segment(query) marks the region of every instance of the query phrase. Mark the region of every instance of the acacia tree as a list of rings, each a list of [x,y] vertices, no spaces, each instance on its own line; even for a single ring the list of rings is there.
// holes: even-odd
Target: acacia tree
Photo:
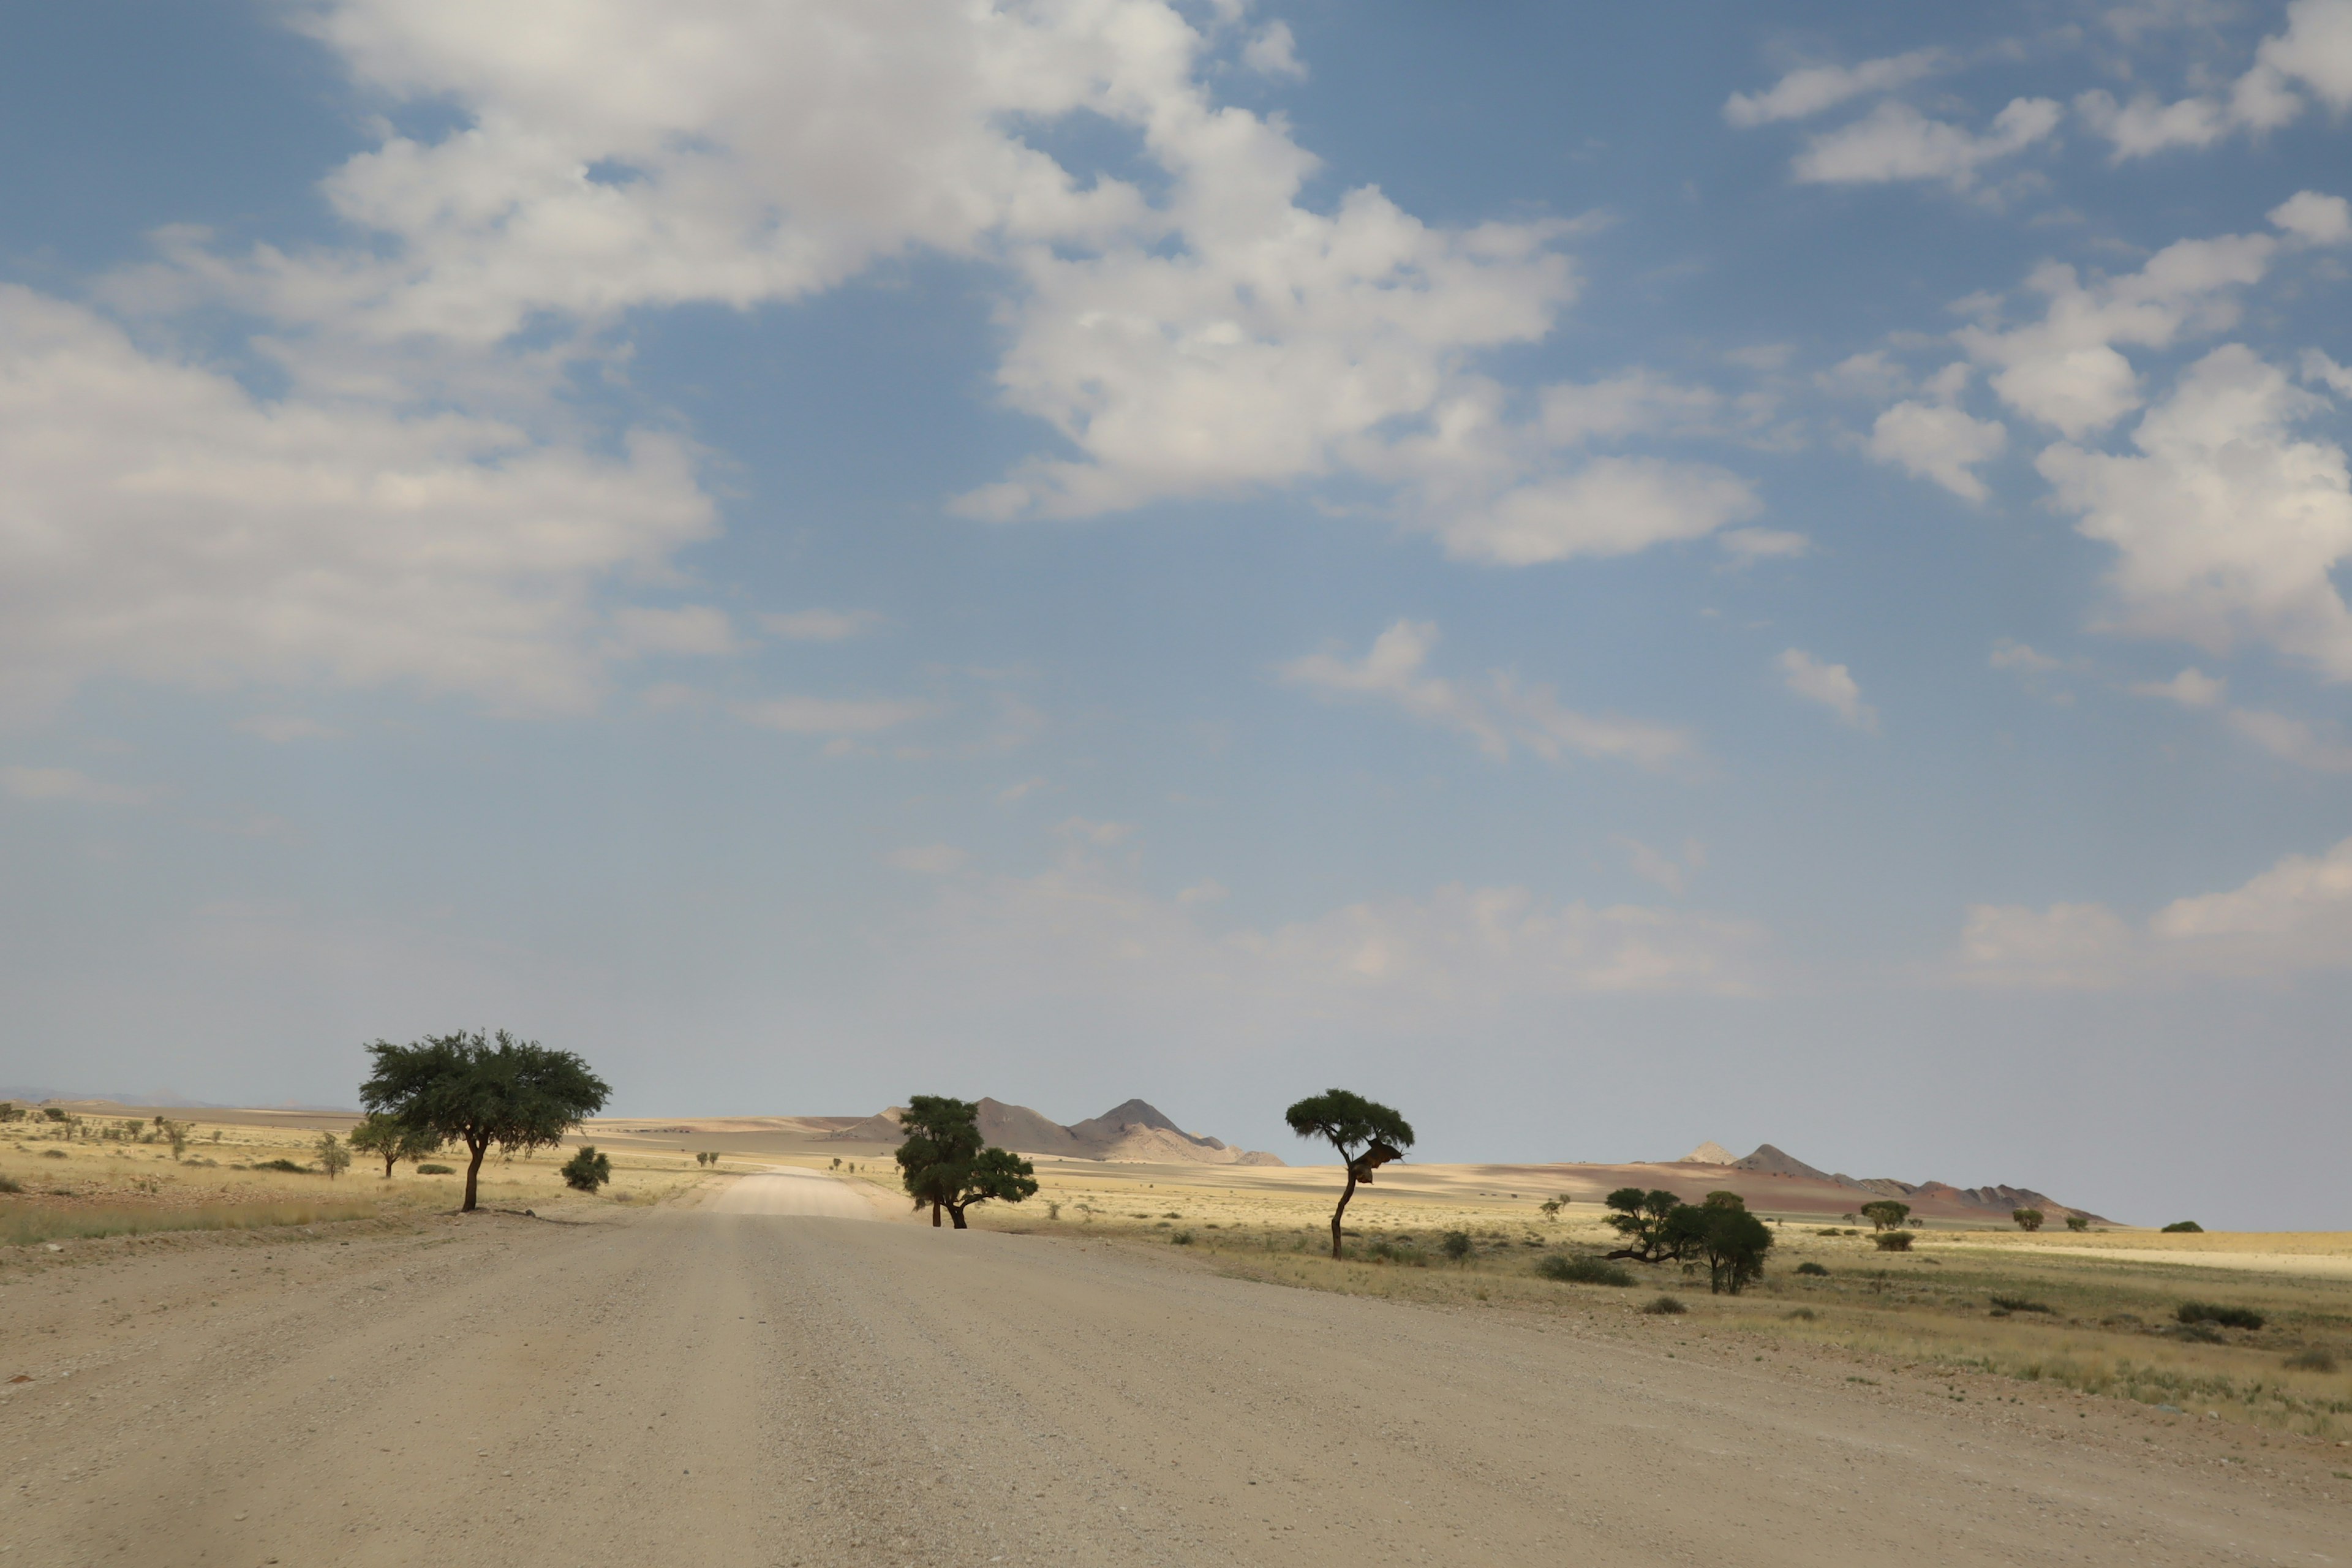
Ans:
[[[977,1125],[978,1105],[949,1097],[920,1095],[911,1097],[902,1123],[908,1134],[896,1153],[904,1186],[918,1209],[929,1205],[933,1227],[940,1226],[943,1212],[957,1228],[968,1228],[966,1212],[972,1204],[992,1200],[1019,1203],[1038,1191],[1032,1164],[1011,1152],[985,1144]]]
[[[316,1150],[321,1167],[331,1179],[339,1176],[352,1163],[350,1149],[339,1140],[333,1131],[321,1131],[316,1146]]]
[[[1321,1138],[1332,1143],[1346,1169],[1346,1181],[1330,1222],[1332,1258],[1342,1257],[1342,1218],[1359,1184],[1370,1184],[1378,1166],[1398,1160],[1415,1140],[1412,1127],[1397,1110],[1338,1088],[1294,1103],[1285,1113],[1290,1130],[1302,1138]]]
[[[445,1140],[463,1142],[469,1152],[461,1213],[478,1209],[478,1172],[490,1146],[508,1153],[553,1145],[604,1104],[610,1089],[575,1053],[519,1040],[501,1028],[491,1040],[478,1031],[428,1037],[404,1047],[380,1040],[366,1047],[374,1060],[374,1073],[360,1091],[362,1107]]]
[[[1605,1255],[1609,1258],[1654,1263],[1679,1260],[1691,1255],[1697,1246],[1696,1206],[1684,1203],[1670,1190],[1627,1187],[1612,1192],[1603,1202],[1611,1212],[1604,1222],[1616,1230],[1627,1245]]]
[[[404,1124],[394,1117],[381,1112],[369,1114],[347,1137],[349,1149],[384,1161],[384,1179],[389,1179],[401,1160],[418,1161],[438,1150],[443,1140],[431,1131]]]
[[[1911,1212],[1909,1205],[1895,1200],[1881,1200],[1861,1205],[1861,1214],[1871,1221],[1875,1231],[1887,1231],[1900,1226]]]
[[[1769,1226],[1747,1210],[1741,1195],[1728,1191],[1711,1192],[1695,1211],[1696,1218],[1691,1226],[1696,1250],[1709,1265],[1711,1292],[1737,1294],[1763,1273],[1764,1258],[1775,1242]]]
[[[2043,1211],[2029,1207],[2021,1207],[2012,1211],[2012,1221],[2022,1230],[2030,1232],[2038,1231],[2045,1221]]]

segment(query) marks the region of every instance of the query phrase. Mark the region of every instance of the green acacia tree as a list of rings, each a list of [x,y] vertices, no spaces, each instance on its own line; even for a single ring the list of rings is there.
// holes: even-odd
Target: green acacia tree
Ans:
[[[945,1213],[954,1228],[968,1228],[966,1212],[971,1205],[985,1201],[1023,1202],[1038,1190],[1032,1164],[1008,1151],[986,1144],[977,1126],[978,1105],[949,1097],[921,1095],[911,1097],[902,1123],[908,1134],[896,1153],[904,1186],[918,1209],[929,1205],[935,1228]]]
[[[1603,1201],[1610,1211],[1605,1221],[1626,1242],[1624,1246],[1605,1255],[1607,1258],[1654,1263],[1680,1260],[1692,1255],[1697,1244],[1696,1207],[1685,1203],[1670,1190],[1627,1187],[1612,1191]]]
[[[321,1167],[331,1179],[337,1177],[352,1164],[352,1154],[349,1148],[331,1131],[321,1132],[316,1145],[316,1152]]]
[[[1345,1184],[1330,1222],[1332,1258],[1342,1257],[1342,1223],[1345,1211],[1358,1185],[1370,1184],[1378,1166],[1398,1160],[1415,1140],[1411,1124],[1395,1110],[1338,1088],[1295,1102],[1286,1110],[1286,1121],[1295,1133],[1303,1138],[1320,1138],[1333,1144],[1346,1170]]]
[[[2029,1232],[2038,1231],[2046,1220],[2042,1211],[2030,1207],[2021,1207],[2012,1211],[2011,1219],[2021,1229]]]
[[[1875,1231],[1887,1231],[1899,1227],[1911,1213],[1910,1205],[1896,1200],[1881,1200],[1861,1205],[1861,1214],[1871,1221]]]
[[[1737,1294],[1762,1274],[1765,1257],[1775,1243],[1770,1228],[1748,1210],[1740,1194],[1727,1191],[1711,1192],[1696,1210],[1696,1218],[1690,1226],[1697,1254],[1709,1265],[1711,1292]]]
[[[352,1151],[384,1161],[383,1178],[390,1179],[399,1161],[418,1161],[437,1151],[444,1140],[431,1131],[404,1124],[390,1115],[379,1112],[370,1114],[348,1134],[348,1144]]]
[[[610,1159],[591,1145],[583,1145],[561,1169],[561,1174],[567,1185],[574,1190],[592,1194],[611,1179]]]
[[[502,1028],[491,1038],[478,1031],[428,1037],[404,1047],[381,1040],[366,1047],[375,1063],[373,1075],[361,1089],[362,1106],[446,1141],[462,1142],[469,1152],[461,1213],[478,1209],[478,1173],[487,1152],[494,1145],[508,1153],[553,1145],[604,1104],[611,1090],[577,1054],[516,1038]]]

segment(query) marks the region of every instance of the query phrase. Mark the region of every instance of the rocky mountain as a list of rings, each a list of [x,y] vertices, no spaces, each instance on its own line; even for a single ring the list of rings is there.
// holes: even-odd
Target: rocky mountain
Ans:
[[[1138,1098],[1076,1124],[1061,1125],[1030,1108],[984,1098],[977,1101],[981,1133],[991,1143],[1029,1155],[1102,1161],[1279,1166],[1285,1163],[1275,1153],[1235,1150],[1218,1139],[1187,1133],[1162,1112]],[[835,1141],[896,1143],[903,1139],[903,1108],[894,1107],[830,1134]]]
[[[2096,1225],[2114,1223],[2088,1211],[2073,1208],[2034,1190],[2000,1184],[1966,1188],[1935,1181],[1916,1184],[1887,1177],[1862,1179],[1814,1168],[1769,1143],[1761,1144],[1747,1157],[1735,1159],[1720,1145],[1709,1141],[1674,1164],[1710,1164],[1752,1173],[1825,1183],[1863,1194],[1857,1202],[1880,1198],[1957,1205],[2004,1218],[2020,1207],[2040,1209],[2053,1226],[2062,1225],[2069,1214],[2081,1214]]]

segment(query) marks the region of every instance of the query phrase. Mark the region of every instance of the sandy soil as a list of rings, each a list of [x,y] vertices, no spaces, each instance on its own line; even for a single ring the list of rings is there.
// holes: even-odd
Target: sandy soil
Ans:
[[[1676,1319],[1552,1318],[1287,1289],[1223,1277],[1180,1248],[739,1210],[837,1201],[789,1178],[740,1182],[713,1206],[478,1215],[405,1226],[79,1243],[0,1272],[0,1563],[446,1564],[1048,1564],[2321,1563],[2352,1557],[2352,1451],[2304,1443],[2258,1447],[2218,1423],[2006,1382],[1910,1376],[1704,1334]]]

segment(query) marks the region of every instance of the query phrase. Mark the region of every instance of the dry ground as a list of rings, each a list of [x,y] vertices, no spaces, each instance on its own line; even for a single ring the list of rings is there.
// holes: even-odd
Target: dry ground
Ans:
[[[703,1186],[665,1205],[574,1202],[463,1219],[411,1210],[335,1226],[90,1239],[0,1250],[0,1563],[100,1563],[137,1555],[188,1563],[436,1564],[472,1558],[545,1564],[1443,1563],[2326,1563],[2352,1557],[2352,1448],[1978,1372],[1917,1367],[1830,1343],[1766,1340],[1699,1293],[1683,1319],[1633,1313],[1622,1291],[1565,1286],[1523,1295],[1520,1259],[1459,1271],[1355,1264],[1365,1278],[1464,1287],[1458,1295],[1392,1300],[1244,1279],[1244,1250],[1171,1246],[1157,1222],[1001,1214],[1040,1233],[931,1231],[878,1188],[785,1173]],[[1150,1175],[1086,1189],[1150,1215],[1192,1202]]]

